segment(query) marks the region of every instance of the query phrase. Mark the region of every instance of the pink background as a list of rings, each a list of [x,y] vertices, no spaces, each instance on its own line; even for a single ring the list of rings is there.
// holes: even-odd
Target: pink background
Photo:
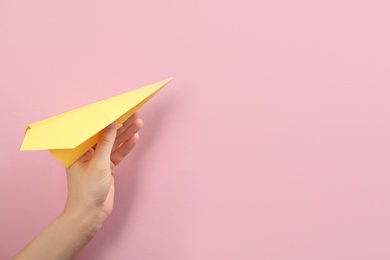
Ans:
[[[80,255],[78,259],[165,259],[169,260],[228,259],[327,259],[390,259],[390,147],[389,99],[390,95],[390,6],[388,0],[358,1],[335,0],[325,1],[299,0],[184,1],[180,0],[150,1],[102,1],[0,0],[0,115],[2,120],[0,170],[0,259],[9,259],[62,211],[66,195],[64,168],[46,151],[20,152],[19,147],[27,124],[173,76],[174,80],[141,110],[145,124],[140,141],[132,155],[118,167],[116,203],[113,214],[96,237]]]

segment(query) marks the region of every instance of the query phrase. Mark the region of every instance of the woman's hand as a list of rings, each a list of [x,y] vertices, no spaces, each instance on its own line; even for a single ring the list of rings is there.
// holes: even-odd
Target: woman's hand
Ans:
[[[114,184],[115,166],[122,161],[125,156],[133,149],[138,140],[138,131],[143,127],[143,123],[138,113],[136,113],[123,123],[122,127],[116,130],[115,122],[111,124],[102,131],[98,142],[95,148],[92,148],[66,170],[67,174],[68,188],[68,196],[64,212],[60,215],[22,250],[13,259],[73,259],[82,248],[91,240],[112,211],[114,199]]]
[[[92,148],[66,170],[67,174],[68,188],[68,196],[65,208],[65,212],[86,211],[91,211],[99,213],[103,222],[111,214],[114,201],[114,182],[115,168],[133,148],[139,139],[138,131],[142,128],[143,124],[137,111],[135,114],[125,121],[122,127],[116,130],[115,122],[106,127],[101,133],[98,143],[95,148]]]

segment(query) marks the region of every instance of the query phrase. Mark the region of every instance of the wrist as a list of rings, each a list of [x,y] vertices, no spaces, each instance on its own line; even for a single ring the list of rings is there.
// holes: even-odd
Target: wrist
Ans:
[[[93,210],[87,209],[83,209],[75,210],[66,208],[61,215],[62,218],[66,219],[66,221],[72,229],[76,232],[80,234],[80,236],[85,238],[86,242],[92,239],[95,235],[100,229],[106,217],[100,212]]]

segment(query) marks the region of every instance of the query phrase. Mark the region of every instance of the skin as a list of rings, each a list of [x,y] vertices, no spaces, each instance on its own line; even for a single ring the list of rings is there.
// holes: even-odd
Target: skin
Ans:
[[[114,200],[114,186],[115,166],[119,164],[129,153],[135,146],[139,138],[138,131],[142,128],[143,124],[138,112],[123,123],[122,127],[116,130],[115,122],[106,127],[102,132],[96,147],[92,148],[66,170],[68,187],[68,195],[64,211],[48,226],[38,235],[21,251],[13,259],[73,259],[95,235],[112,212]]]

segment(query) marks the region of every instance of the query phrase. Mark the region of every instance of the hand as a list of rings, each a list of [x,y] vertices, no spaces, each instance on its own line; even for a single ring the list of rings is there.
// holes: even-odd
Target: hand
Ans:
[[[102,223],[111,214],[114,200],[114,182],[115,168],[133,148],[139,139],[138,131],[142,128],[143,123],[137,112],[124,122],[122,127],[116,130],[115,122],[111,124],[102,131],[99,141],[94,149],[92,148],[66,170],[67,174],[68,190],[68,196],[64,212],[82,212],[82,214],[89,212],[98,213]]]
[[[91,149],[66,170],[67,174],[68,188],[68,196],[64,212],[60,215],[22,250],[13,259],[73,259],[77,254],[93,237],[100,228],[104,220],[111,214],[114,200],[114,184],[115,166],[122,161],[125,156],[133,149],[138,140],[138,131],[143,127],[143,123],[138,113],[136,113],[123,123],[123,125],[120,129],[116,130],[115,122],[111,124],[101,132],[100,138],[96,147]]]

